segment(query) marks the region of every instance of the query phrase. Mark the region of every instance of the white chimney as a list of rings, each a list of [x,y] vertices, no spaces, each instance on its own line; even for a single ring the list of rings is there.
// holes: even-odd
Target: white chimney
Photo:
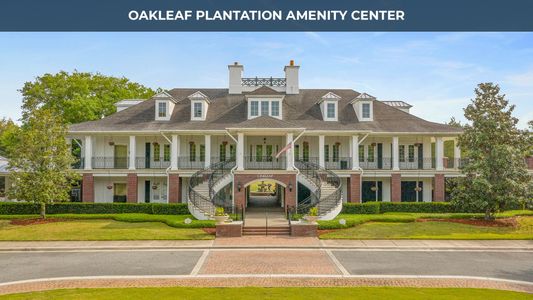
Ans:
[[[241,94],[243,89],[242,88],[242,80],[243,66],[238,63],[239,62],[234,62],[234,64],[232,65],[228,65],[229,73],[229,94]]]
[[[299,94],[299,66],[294,65],[294,60],[291,60],[289,65],[284,67],[286,82],[286,94]]]

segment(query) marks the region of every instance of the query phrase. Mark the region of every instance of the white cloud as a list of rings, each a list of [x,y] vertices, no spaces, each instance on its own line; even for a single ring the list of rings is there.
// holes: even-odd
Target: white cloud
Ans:
[[[305,32],[304,34],[309,38],[321,44],[326,46],[330,46],[330,42],[324,38],[319,34],[315,32]]]
[[[532,69],[523,73],[511,75],[507,76],[505,80],[508,83],[515,86],[529,88],[533,88],[533,69]]]

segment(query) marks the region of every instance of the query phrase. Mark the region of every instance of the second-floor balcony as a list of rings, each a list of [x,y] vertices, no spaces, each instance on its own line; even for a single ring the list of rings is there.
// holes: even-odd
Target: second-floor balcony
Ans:
[[[244,169],[265,170],[271,170],[286,169],[287,167],[286,160],[287,162],[286,156],[280,156],[277,158],[273,156],[245,156],[244,159]]]

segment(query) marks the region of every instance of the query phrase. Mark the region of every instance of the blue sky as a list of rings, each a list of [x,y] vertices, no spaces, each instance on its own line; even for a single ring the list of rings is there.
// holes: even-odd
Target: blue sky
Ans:
[[[473,96],[473,90],[477,83],[489,81],[499,83],[512,104],[516,105],[515,116],[519,117],[521,128],[533,117],[533,33],[319,33],[311,32],[289,33],[190,33],[0,33],[0,117],[20,118],[21,94],[17,91],[25,83],[44,73],[73,70],[99,72],[108,75],[123,76],[153,88],[194,87],[227,87],[227,65],[237,60],[244,65],[244,76],[283,76],[283,67],[292,58],[300,65],[300,85],[305,88],[350,88],[373,95],[382,100],[403,100],[413,105],[413,114],[432,121],[445,122],[452,116],[462,120],[462,110]]]

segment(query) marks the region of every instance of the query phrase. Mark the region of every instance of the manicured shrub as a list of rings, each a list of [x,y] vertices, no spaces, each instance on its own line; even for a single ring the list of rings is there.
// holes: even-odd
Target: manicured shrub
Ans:
[[[378,202],[369,202],[365,203],[345,203],[343,204],[343,208],[341,213],[346,214],[379,214],[380,212],[380,203]]]
[[[443,202],[380,202],[380,213],[393,212],[400,212],[423,213],[447,213],[458,212],[454,206],[449,203]]]
[[[64,202],[64,203],[47,204],[47,213],[52,214],[110,214],[133,213],[151,214],[174,215],[180,215],[189,214],[187,204],[167,204],[145,203],[76,203]],[[0,214],[4,215],[39,214],[39,208],[38,204],[27,203],[23,202],[14,203],[10,202],[0,203]]]
[[[39,204],[30,203],[10,202],[0,202],[0,214],[3,215],[16,215],[35,214],[39,214]]]

